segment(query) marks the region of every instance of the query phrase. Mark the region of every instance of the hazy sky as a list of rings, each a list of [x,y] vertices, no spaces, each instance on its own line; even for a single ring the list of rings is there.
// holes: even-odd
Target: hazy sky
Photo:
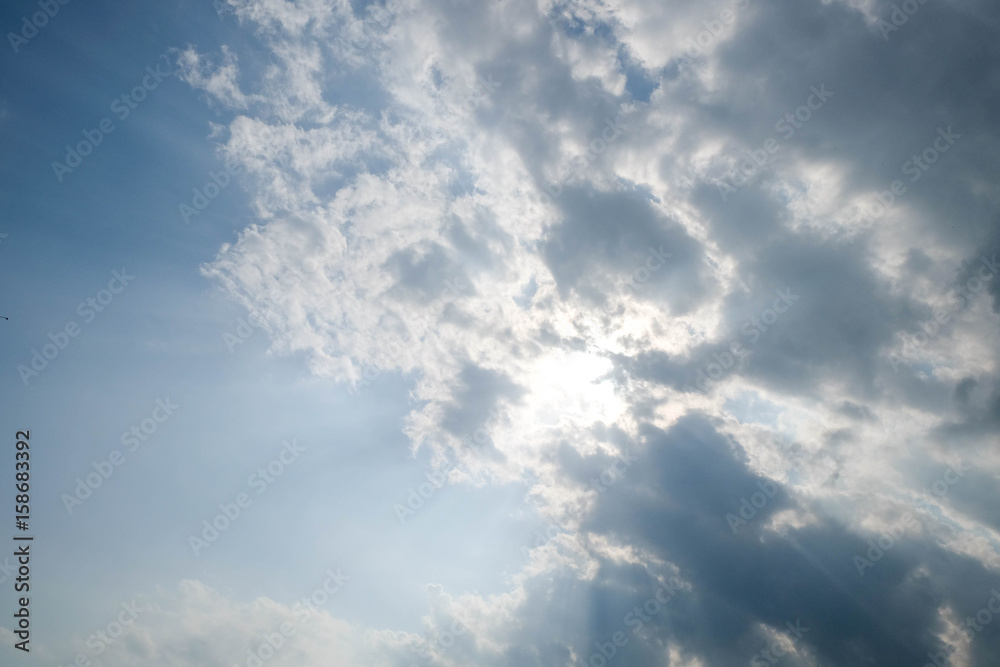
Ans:
[[[31,430],[31,653],[16,650],[13,546],[0,548],[0,665],[101,667],[465,667],[996,666],[1000,656],[1000,213],[1000,5],[986,0],[387,0],[257,0],[132,2],[12,0],[0,12],[4,36],[0,90],[0,218],[2,416],[0,541],[14,545],[14,432]]]

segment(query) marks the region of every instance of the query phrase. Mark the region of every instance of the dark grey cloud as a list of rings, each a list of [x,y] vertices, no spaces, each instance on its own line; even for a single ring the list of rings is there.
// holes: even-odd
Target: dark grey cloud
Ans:
[[[865,557],[881,535],[852,530],[818,506],[804,507],[781,486],[750,471],[741,445],[718,433],[704,416],[688,415],[666,432],[647,426],[637,453],[643,463],[629,471],[627,479],[598,497],[595,511],[583,522],[584,529],[648,551],[679,569],[680,577],[691,587],[669,602],[637,638],[625,627],[632,641],[619,658],[631,664],[667,664],[661,651],[672,643],[712,665],[744,665],[773,642],[760,630],[761,624],[782,631],[788,621],[809,629],[793,642],[818,662],[788,658],[787,664],[860,665],[921,665],[929,653],[948,651],[935,636],[944,629],[938,610],[948,605],[962,618],[985,607],[1000,577],[974,559],[942,550],[931,535],[919,530],[896,541],[859,574],[854,556]],[[586,625],[576,650],[589,656],[595,643],[604,641],[621,626],[626,612],[649,597],[657,584],[643,568],[626,568],[605,562],[589,587],[591,623]],[[553,595],[560,584],[553,583],[526,606],[542,605],[548,615],[546,627],[561,627],[573,618],[564,597]],[[774,495],[735,535],[724,517],[762,488],[774,488]],[[814,513],[816,522],[781,536],[765,528],[769,519],[787,508]],[[1000,627],[987,624],[972,642],[973,665],[987,665],[1000,647]],[[530,646],[534,639],[531,632],[523,640]],[[981,478],[967,488],[983,487]]]
[[[469,437],[489,420],[495,423],[499,421],[501,416],[499,410],[503,399],[514,403],[524,394],[524,389],[501,372],[483,368],[467,362],[458,376],[462,384],[454,392],[455,402],[446,407],[441,423],[443,427],[458,437]]]
[[[663,303],[673,312],[685,312],[699,302],[706,292],[708,279],[704,255],[698,243],[687,234],[683,227],[659,211],[648,195],[633,191],[607,193],[567,186],[558,200],[563,220],[552,228],[543,250],[544,257],[564,297],[572,291],[596,304],[602,304],[608,292],[620,292],[619,281],[629,278],[633,283],[626,288],[638,298]],[[636,280],[633,274],[643,271]]]

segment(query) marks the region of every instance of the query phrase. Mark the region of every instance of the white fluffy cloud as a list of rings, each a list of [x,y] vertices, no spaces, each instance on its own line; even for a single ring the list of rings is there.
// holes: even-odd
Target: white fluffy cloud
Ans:
[[[932,570],[937,602],[926,604],[910,649],[878,648],[878,632],[840,625],[808,635],[794,664],[850,664],[954,644],[937,612],[976,596],[958,584],[996,577],[999,524],[984,513],[998,466],[997,296],[1000,278],[983,269],[1000,246],[989,167],[997,132],[968,107],[995,66],[964,68],[960,49],[914,17],[903,38],[936,53],[898,51],[871,25],[885,3],[664,3],[398,2],[355,13],[347,3],[246,0],[231,4],[274,58],[249,73],[234,54],[183,53],[185,79],[236,114],[220,150],[239,164],[259,220],[203,270],[267,323],[276,352],[305,352],[312,371],[354,385],[371,369],[413,372],[415,407],[405,427],[415,447],[430,447],[443,465],[488,425],[490,456],[463,458],[452,479],[484,482],[529,481],[531,501],[551,520],[585,506],[568,524],[583,540],[540,544],[522,581],[493,606],[469,594],[457,600],[474,630],[478,664],[571,664],[589,635],[555,612],[554,590],[581,596],[621,596],[637,568],[655,579],[676,570],[698,595],[689,605],[746,649],[784,623],[716,582],[723,575],[696,568],[693,553],[652,536],[652,524],[638,515],[609,524],[625,507],[696,525],[690,538],[708,560],[729,546],[699,522],[713,517],[724,534],[726,507],[738,508],[747,480],[774,480],[783,491],[753,530],[768,545],[779,533],[798,545],[838,543],[845,569],[825,577],[856,576],[848,552],[911,511],[918,521],[882,571],[900,596],[918,595],[912,578]],[[690,432],[712,441],[733,486],[703,497],[678,495],[682,479],[644,469],[619,507],[585,483],[624,450],[706,474],[696,449],[680,456]],[[740,651],[713,647],[698,629],[664,622],[643,640],[647,664],[736,664]],[[941,152],[872,225],[859,225],[858,205],[870,211],[940,127],[953,125],[962,136],[951,153]],[[979,36],[994,8],[976,2],[963,15],[942,7],[944,32],[968,23]],[[976,469],[942,496],[926,490],[949,467],[974,460]],[[749,181],[724,198],[718,185],[749,163]],[[800,111],[821,84],[835,93],[820,110]],[[539,613],[552,635],[514,637]],[[869,609],[894,609],[882,593],[858,588]],[[994,644],[984,635],[967,664],[985,664]],[[962,561],[952,572],[927,564],[942,554]],[[777,547],[768,559],[746,556],[764,568],[777,568]],[[347,80],[366,80],[371,90],[351,95]],[[764,167],[752,161],[774,139]],[[940,106],[925,109],[930,84]]]

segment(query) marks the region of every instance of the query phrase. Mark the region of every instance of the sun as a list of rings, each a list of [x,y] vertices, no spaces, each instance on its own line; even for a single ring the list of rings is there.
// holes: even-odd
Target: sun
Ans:
[[[622,412],[624,404],[616,394],[614,385],[609,374],[613,367],[611,360],[604,356],[590,352],[568,351],[546,356],[537,363],[530,378],[531,400],[535,419],[544,424],[552,425],[565,422],[571,422],[578,427],[582,423],[590,424],[598,421],[608,423],[614,422]]]

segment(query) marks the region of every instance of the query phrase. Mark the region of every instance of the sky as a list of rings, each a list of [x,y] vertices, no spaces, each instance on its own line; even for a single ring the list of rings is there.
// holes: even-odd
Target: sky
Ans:
[[[986,0],[241,0],[137,2],[14,0],[0,8],[0,205],[0,333],[0,508],[0,665],[70,667],[479,667],[996,666],[1000,655],[1000,263],[1000,5]],[[19,450],[29,452],[28,521],[17,520]],[[15,554],[30,535],[29,576],[20,584]]]

